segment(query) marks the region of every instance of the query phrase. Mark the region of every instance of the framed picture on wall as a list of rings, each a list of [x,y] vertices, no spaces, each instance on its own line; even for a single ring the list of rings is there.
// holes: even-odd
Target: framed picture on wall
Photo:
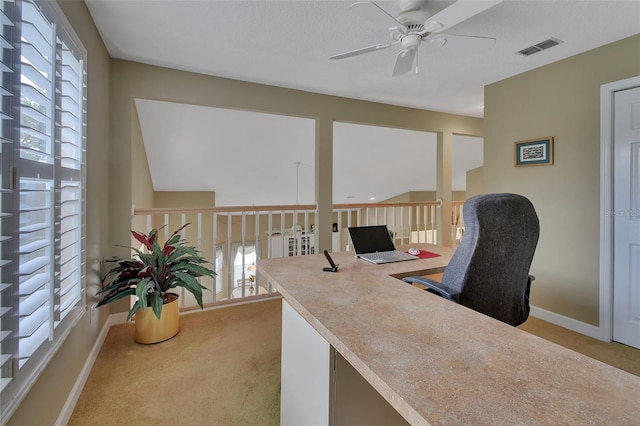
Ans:
[[[545,137],[541,138],[515,142],[515,167],[542,165],[553,165],[553,153],[554,137]]]

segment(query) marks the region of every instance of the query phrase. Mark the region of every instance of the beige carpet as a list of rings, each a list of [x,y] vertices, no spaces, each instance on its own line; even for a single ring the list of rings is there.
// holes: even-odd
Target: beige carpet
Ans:
[[[227,307],[181,316],[181,332],[174,339],[155,345],[140,345],[133,341],[133,324],[118,325],[111,328],[71,418],[69,425],[275,425],[279,424],[281,314],[281,301],[277,299],[244,305]],[[535,318],[530,319],[519,328],[634,374],[640,375],[640,350],[616,343],[604,343]]]
[[[281,299],[260,302],[205,311],[181,316],[180,333],[172,339],[155,345],[142,345],[134,342],[134,329],[132,323],[111,327],[70,420],[71,425],[279,425],[281,312]]]
[[[566,329],[533,317],[529,317],[529,319],[523,324],[519,328],[555,343],[635,375],[640,376],[640,350],[615,342],[607,343]]]

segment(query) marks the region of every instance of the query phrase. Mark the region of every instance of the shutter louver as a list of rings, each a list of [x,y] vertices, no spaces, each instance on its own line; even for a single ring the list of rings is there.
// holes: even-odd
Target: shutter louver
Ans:
[[[53,286],[52,210],[52,182],[48,180],[29,179],[20,177],[20,243],[19,294],[20,298],[19,307],[19,357],[21,366],[49,336],[51,326],[49,318],[50,310],[50,297]]]
[[[53,310],[52,297],[54,290],[54,252],[53,239],[54,209],[53,128],[54,120],[53,116],[54,72],[53,66],[54,50],[54,29],[32,2],[24,2],[22,6],[20,76],[21,87],[20,102],[20,165],[19,169],[20,203],[20,251],[19,358],[19,367],[23,366],[39,346],[52,336],[53,330],[52,316]]]
[[[0,24],[2,25],[0,33],[0,45],[2,52],[0,67],[0,73],[3,77],[0,81],[0,95],[2,99],[0,115],[1,122],[0,131],[0,251],[0,392],[12,381],[12,359],[13,347],[10,339],[14,325],[12,318],[13,309],[11,294],[13,287],[11,283],[10,257],[11,249],[9,245],[10,239],[10,227],[9,220],[11,216],[9,208],[12,194],[11,185],[10,161],[12,142],[11,128],[12,120],[11,108],[12,102],[12,89],[9,84],[13,81],[13,72],[11,66],[12,45],[9,38],[14,30],[13,20],[8,17],[3,8],[0,12]]]
[[[58,53],[59,73],[58,78],[61,96],[57,98],[57,124],[59,157],[57,173],[60,177],[58,215],[59,221],[57,245],[60,268],[59,275],[59,289],[56,299],[56,319],[60,320],[65,317],[71,308],[80,302],[83,273],[83,238],[82,225],[83,187],[82,164],[84,164],[84,134],[83,123],[84,111],[80,105],[84,105],[83,98],[84,77],[82,61],[78,60],[64,40],[58,39]]]

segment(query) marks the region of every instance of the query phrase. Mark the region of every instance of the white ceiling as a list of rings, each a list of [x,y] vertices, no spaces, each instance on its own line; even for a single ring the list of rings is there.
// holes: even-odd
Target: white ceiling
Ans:
[[[213,108],[137,99],[136,106],[141,125],[144,130],[144,142],[155,190],[167,191],[216,191],[216,205],[314,204],[314,164],[315,124],[312,119]],[[334,202],[339,203],[370,202],[372,198],[381,201],[409,191],[436,190],[436,135],[432,133],[344,123],[335,123],[334,128]],[[454,189],[465,189],[465,171],[482,165],[482,139],[456,135],[454,139]],[[393,170],[397,164],[410,164],[403,173],[384,173],[385,169]],[[175,158],[186,159],[176,166]],[[252,124],[238,126],[238,122]]]
[[[112,57],[235,79],[404,106],[482,117],[483,86],[635,34],[640,33],[640,1],[552,0],[543,1],[507,0],[449,29],[448,33],[497,38],[491,49],[480,52],[440,49],[421,45],[419,56],[419,72],[392,78],[391,73],[399,46],[339,61],[329,60],[331,55],[390,40],[387,29],[374,25],[350,7],[352,1],[296,1],[144,0],[138,1],[86,0],[87,6]],[[221,186],[233,172],[244,171],[235,175],[274,176],[271,188],[281,188],[279,198],[301,192],[290,187],[292,181],[309,164],[313,164],[313,151],[288,154],[293,139],[282,136],[295,128],[302,132],[309,124],[302,121],[293,127],[289,118],[277,117],[271,136],[258,138],[269,148],[253,144],[257,139],[250,136],[231,145],[220,138],[216,142],[211,139],[211,130],[205,127],[191,140],[210,141],[214,156],[240,159],[231,169],[207,167],[201,169],[209,175],[194,176],[191,170],[181,184],[181,174],[169,175],[167,184],[152,172],[156,190],[188,190],[191,181],[207,182],[207,190],[216,190],[218,204],[226,198],[223,193],[245,193],[245,200],[235,199],[232,204],[265,204],[290,202],[282,199],[263,202],[255,180],[246,182],[242,190]],[[216,116],[237,130],[246,118],[211,108],[198,108],[186,105],[144,101],[141,127],[148,155],[164,173],[173,169],[162,162],[162,153],[175,148],[177,138],[191,122],[184,120],[197,109],[210,121]],[[551,37],[563,40],[560,45],[527,58],[516,52]],[[399,11],[399,2],[379,1],[379,5],[395,16]],[[432,11],[446,7],[451,3],[435,0]],[[224,149],[232,150],[231,157],[218,155]],[[162,123],[172,125],[162,133],[158,129]],[[258,170],[266,164],[274,169]],[[200,149],[193,150],[194,162]],[[256,113],[255,118],[270,121]]]

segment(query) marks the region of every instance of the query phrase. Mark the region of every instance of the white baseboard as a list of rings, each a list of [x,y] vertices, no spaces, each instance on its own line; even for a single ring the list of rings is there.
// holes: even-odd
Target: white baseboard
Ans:
[[[67,425],[86,382],[111,326],[118,323],[120,314],[110,315],[105,322],[79,375],[55,423],[56,426]],[[125,312],[122,322],[127,318]]]
[[[607,342],[611,341],[606,337],[606,333],[600,327],[585,323],[572,318],[568,317],[540,308],[531,305],[530,310],[530,315],[559,326],[587,336]]]

